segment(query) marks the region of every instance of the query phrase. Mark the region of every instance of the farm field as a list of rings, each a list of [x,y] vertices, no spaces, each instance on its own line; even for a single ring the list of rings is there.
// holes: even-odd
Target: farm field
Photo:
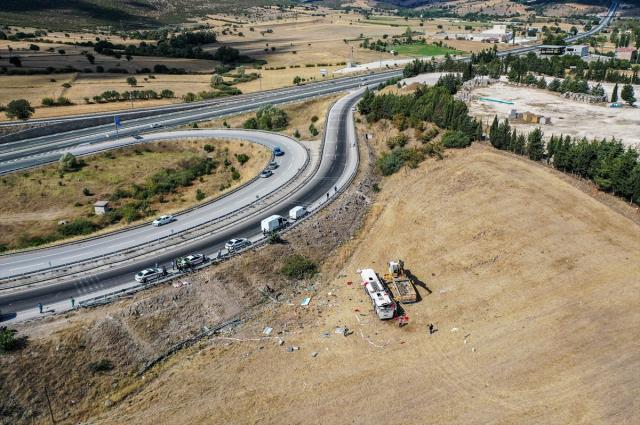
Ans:
[[[430,44],[426,44],[414,43],[415,44],[403,45],[399,45],[390,47],[390,49],[397,51],[401,55],[420,57],[431,56],[439,56],[447,54],[453,55],[462,53],[462,52],[455,50]]]
[[[56,233],[62,220],[69,222],[87,218],[101,226],[103,231],[112,230],[150,220],[157,215],[173,213],[217,197],[255,177],[262,169],[270,157],[268,149],[255,144],[243,142],[206,139],[195,139],[182,141],[158,142],[123,148],[81,158],[86,164],[76,171],[60,172],[58,163],[27,171],[3,176],[0,185],[4,198],[0,211],[3,219],[0,225],[0,246],[5,250],[27,247]],[[99,200],[109,200],[119,191],[131,192],[134,185],[144,185],[149,182],[151,177],[169,169],[180,169],[189,162],[210,155],[218,164],[213,172],[193,181],[191,185],[177,188],[175,192],[153,196],[135,208],[152,212],[149,216],[136,216],[130,221],[126,217],[115,223],[99,223],[99,217],[93,217],[93,204]],[[116,209],[140,201],[131,195],[124,194],[110,203]],[[249,159],[243,164],[239,163],[237,155],[246,154]],[[208,155],[203,148],[208,144],[214,149]],[[232,166],[239,172],[238,179],[233,178]],[[205,195],[200,199],[195,198],[199,190]],[[224,165],[225,158],[229,165]]]

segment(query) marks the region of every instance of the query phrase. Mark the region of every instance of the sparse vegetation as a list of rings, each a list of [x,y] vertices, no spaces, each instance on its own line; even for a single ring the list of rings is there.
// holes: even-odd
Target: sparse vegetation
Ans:
[[[293,279],[299,279],[309,278],[316,274],[318,270],[317,264],[310,259],[300,254],[294,254],[287,257],[284,262],[281,272],[286,276]]]

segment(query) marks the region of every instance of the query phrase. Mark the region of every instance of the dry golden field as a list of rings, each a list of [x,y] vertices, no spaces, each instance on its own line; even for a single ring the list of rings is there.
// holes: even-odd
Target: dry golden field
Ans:
[[[95,201],[108,199],[117,189],[130,189],[132,184],[143,184],[151,175],[166,169],[175,168],[185,160],[206,155],[203,146],[210,143],[215,149],[210,155],[222,163],[225,158],[240,172],[239,180],[232,179],[230,169],[221,165],[213,173],[193,182],[190,187],[181,187],[174,193],[150,199],[150,207],[157,215],[173,213],[187,208],[197,203],[213,199],[246,182],[256,176],[264,167],[270,156],[268,149],[252,143],[206,139],[194,139],[181,141],[157,142],[114,150],[107,153],[82,157],[87,164],[78,171],[59,174],[57,163],[24,172],[2,176],[0,186],[4,200],[0,206],[0,214],[3,218],[0,224],[0,244],[9,249],[19,246],[23,239],[46,235],[55,231],[60,220],[70,221],[91,215]],[[127,226],[138,222],[127,223],[123,220],[104,229],[108,231]],[[246,153],[250,159],[243,165],[239,164],[235,154]],[[207,196],[202,200],[197,202],[195,196],[199,189]],[[120,201],[112,204],[116,207],[130,199],[124,198]],[[86,187],[92,195],[87,196],[82,192]]]
[[[515,424],[563,423],[582,424],[634,423],[639,420],[636,398],[640,364],[638,352],[640,235],[639,225],[610,209],[542,166],[477,145],[469,149],[449,152],[443,161],[428,160],[415,170],[404,170],[384,181],[363,229],[334,255],[340,266],[335,275],[321,277],[313,290],[301,287],[290,303],[274,304],[269,313],[253,317],[232,337],[216,337],[172,358],[127,398],[93,419],[98,424],[302,423]],[[407,327],[376,319],[359,284],[356,269],[371,266],[381,273],[391,258],[402,258],[417,280],[421,301],[404,307],[410,319]],[[354,331],[346,338],[333,332],[338,325]],[[309,308],[297,306],[305,296],[313,297]],[[273,338],[262,335],[264,326],[273,327]],[[438,331],[431,335],[426,330],[431,322]]]

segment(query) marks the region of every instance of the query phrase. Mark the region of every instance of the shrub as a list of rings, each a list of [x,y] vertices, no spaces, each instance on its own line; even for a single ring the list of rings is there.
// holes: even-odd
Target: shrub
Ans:
[[[95,362],[91,362],[89,365],[89,369],[94,372],[106,372],[112,370],[114,367],[113,363],[110,360],[106,359],[102,359],[100,360]]]
[[[198,189],[197,188],[196,195],[196,200],[198,201],[202,201],[206,196],[204,192],[202,190]]]
[[[91,221],[85,218],[78,218],[66,224],[58,226],[58,232],[61,236],[65,237],[69,237],[89,234],[93,232],[98,229],[97,225]]]
[[[76,171],[84,165],[84,161],[78,159],[71,153],[67,152],[60,157],[58,167],[60,172],[69,172]]]
[[[53,106],[55,105],[55,101],[53,98],[49,97],[44,97],[41,102],[42,106]]]
[[[84,196],[93,196],[93,194],[90,189],[85,187],[86,188],[83,188],[82,192]]]
[[[409,139],[407,138],[409,137],[404,134],[400,134],[391,138],[386,141],[386,144],[389,149],[393,149],[396,147],[403,147],[407,144]]]
[[[313,123],[311,125],[310,123],[309,130],[310,134],[315,137],[316,136],[319,134],[319,130],[315,127]]]
[[[383,155],[377,160],[376,164],[381,173],[385,176],[391,175],[398,171],[402,166],[403,162],[399,156],[391,152],[387,153],[383,153]]]
[[[12,100],[7,106],[5,113],[8,118],[12,119],[17,118],[17,119],[26,120],[32,115],[35,110],[34,109],[27,100],[24,99]]]
[[[443,145],[447,148],[463,148],[467,147],[471,145],[471,140],[469,136],[462,132],[457,130],[455,131],[447,131],[444,135],[442,139]]]
[[[423,132],[420,138],[423,143],[426,143],[432,140],[439,134],[439,132],[438,128],[434,127],[430,127],[429,129]]]
[[[243,124],[243,128],[248,129],[258,129],[258,123],[256,119],[257,118],[251,118],[247,119]]]
[[[0,353],[14,351],[23,347],[26,342],[26,338],[16,338],[15,335],[17,331],[6,327],[0,327]]]
[[[203,147],[204,150],[208,153],[209,153],[215,150],[215,147],[213,145],[209,144],[205,144]]]
[[[241,165],[244,165],[250,158],[249,156],[243,153],[241,154],[235,154],[236,158]]]
[[[268,239],[268,243],[271,244],[279,244],[284,243],[284,240],[277,231],[273,231],[269,233]]]
[[[319,117],[315,115],[311,117],[311,122],[314,123],[318,121],[319,119]]]
[[[311,260],[306,257],[299,254],[294,254],[285,259],[281,272],[287,277],[297,279],[309,278],[316,274],[318,270],[317,265]]]
[[[296,138],[300,138],[301,136],[301,135],[298,129],[295,129],[294,133],[293,134],[294,137]]]

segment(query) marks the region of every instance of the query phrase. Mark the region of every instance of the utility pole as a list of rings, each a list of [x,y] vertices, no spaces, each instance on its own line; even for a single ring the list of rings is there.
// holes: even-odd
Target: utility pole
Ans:
[[[46,385],[45,384],[44,389],[46,398],[51,419],[52,424],[56,424],[53,414],[51,406],[50,399],[48,394],[48,390]]]

